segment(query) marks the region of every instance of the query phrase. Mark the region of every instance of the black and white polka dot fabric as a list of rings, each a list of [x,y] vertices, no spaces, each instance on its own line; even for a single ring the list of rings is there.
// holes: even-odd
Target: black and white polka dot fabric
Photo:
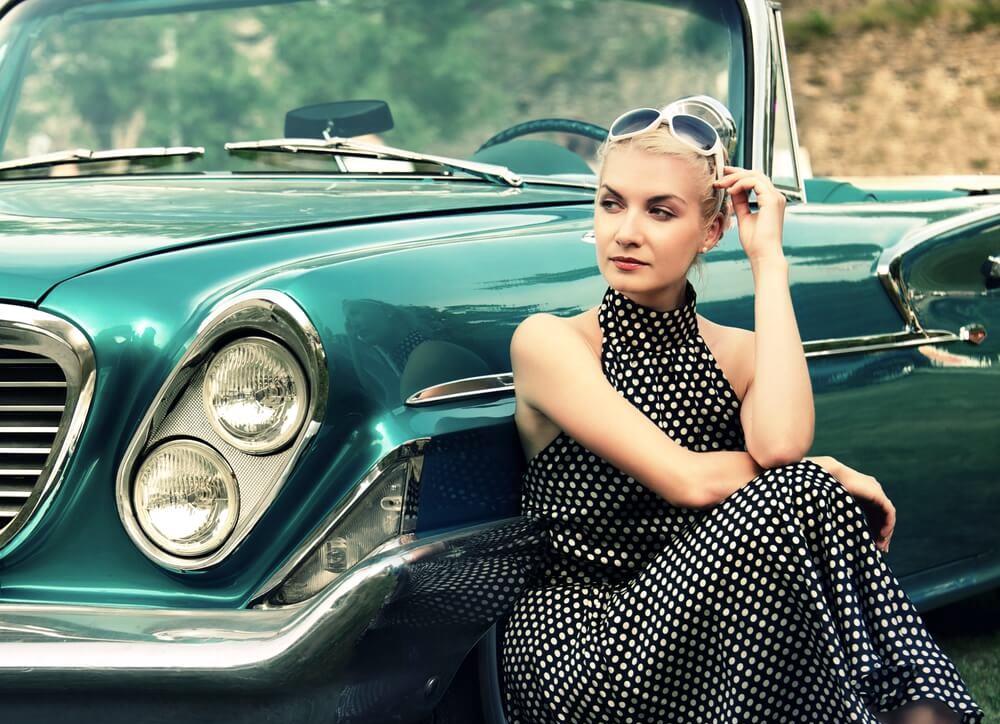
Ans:
[[[708,724],[877,722],[874,712],[888,712],[914,701],[936,698],[961,715],[961,722],[982,722],[983,715],[951,661],[940,650],[874,544],[862,510],[843,486],[818,465],[807,460],[766,471],[708,510],[675,507],[562,432],[530,461],[523,480],[523,513],[544,523],[550,539],[541,577],[517,603],[502,632],[500,664],[509,724],[698,722]],[[745,450],[737,397],[697,330],[695,291],[689,282],[684,306],[664,312],[646,307],[608,286],[599,309],[604,373],[616,389],[679,443],[694,451]]]

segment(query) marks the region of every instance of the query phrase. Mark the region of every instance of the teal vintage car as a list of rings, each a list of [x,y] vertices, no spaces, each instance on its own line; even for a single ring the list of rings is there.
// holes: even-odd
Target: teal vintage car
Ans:
[[[501,0],[26,0],[4,4],[0,24],[0,695],[4,721],[502,722],[495,651],[496,629],[532,576],[543,533],[519,514],[519,481],[525,463],[514,425],[509,340],[519,321],[538,311],[569,315],[596,304],[604,288],[587,235],[593,213],[595,149],[621,110],[700,93],[720,100],[733,114],[735,163],[766,172],[787,196],[785,250],[818,408],[814,454],[831,454],[883,481],[900,518],[889,563],[923,610],[996,585],[1000,577],[1000,459],[995,408],[1000,393],[1000,276],[1000,203],[994,178],[970,188],[870,188],[802,173],[778,3],[764,1]],[[698,288],[700,312],[720,323],[753,328],[752,276],[733,229],[710,256]]]

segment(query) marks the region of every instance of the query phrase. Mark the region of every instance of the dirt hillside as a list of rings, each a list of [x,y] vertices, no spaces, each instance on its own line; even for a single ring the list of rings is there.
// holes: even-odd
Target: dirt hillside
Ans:
[[[1000,174],[1000,0],[785,0],[782,5],[800,143],[807,151],[814,175]]]

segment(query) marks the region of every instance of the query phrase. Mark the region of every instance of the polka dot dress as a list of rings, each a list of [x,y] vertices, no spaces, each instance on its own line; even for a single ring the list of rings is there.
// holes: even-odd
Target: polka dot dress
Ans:
[[[962,716],[960,722],[982,722],[983,715],[951,661],[941,651],[875,545],[861,509],[843,486],[818,465],[806,460],[765,471],[719,504],[707,509],[677,508],[563,432],[529,461],[523,481],[522,512],[543,522],[550,538],[540,580],[519,599],[502,632],[500,664],[509,724],[703,722],[707,724],[875,722],[875,715],[920,700],[937,699]],[[641,305],[609,286],[599,308],[604,373],[616,389],[680,444],[694,451],[745,450],[737,396],[697,331],[695,290],[688,282],[685,305],[665,312]]]

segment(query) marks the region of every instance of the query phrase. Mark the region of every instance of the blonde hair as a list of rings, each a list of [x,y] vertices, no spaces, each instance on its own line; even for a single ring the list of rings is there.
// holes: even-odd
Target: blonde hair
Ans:
[[[707,231],[714,221],[717,215],[722,215],[722,234],[730,228],[732,208],[728,192],[723,190],[723,201],[720,211],[716,215],[715,210],[718,199],[718,190],[713,186],[714,176],[714,158],[701,155],[682,141],[676,138],[664,122],[656,129],[627,138],[619,140],[606,139],[598,149],[597,158],[600,165],[598,176],[598,187],[602,182],[606,157],[613,150],[625,147],[656,154],[678,157],[687,161],[692,170],[698,188],[702,189],[700,204],[703,231]],[[703,260],[700,253],[692,264],[701,275]]]

